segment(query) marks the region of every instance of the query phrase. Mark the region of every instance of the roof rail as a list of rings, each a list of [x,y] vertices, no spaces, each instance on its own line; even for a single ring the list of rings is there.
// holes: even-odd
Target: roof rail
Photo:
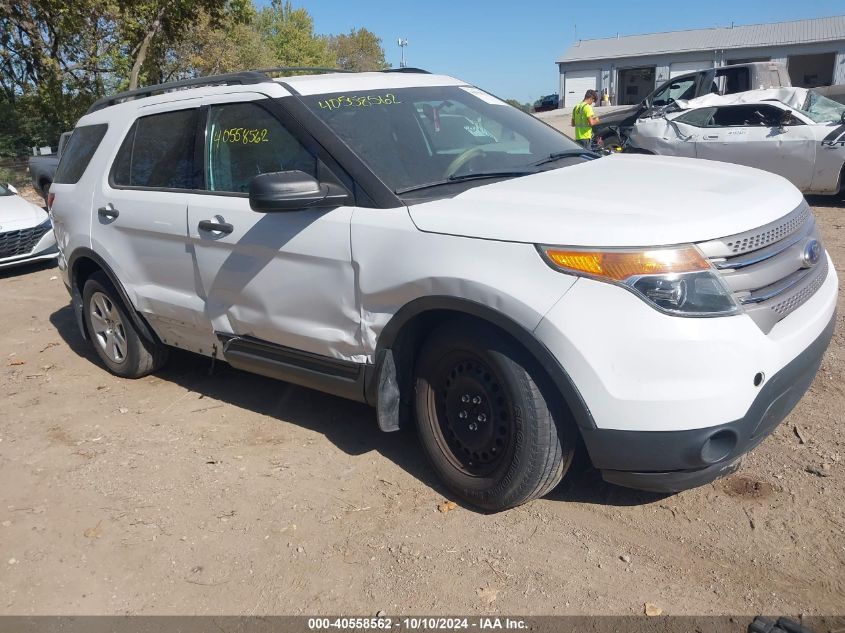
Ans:
[[[397,68],[391,68],[383,70],[382,72],[391,73],[410,73],[427,74],[431,74],[430,71],[425,70],[420,68],[412,67],[401,67]]]
[[[273,68],[267,68],[254,70],[253,72],[265,73],[290,72],[336,73],[376,72],[378,71],[360,71],[336,68],[318,67],[277,67]],[[398,72],[407,73],[418,73],[431,74],[424,69],[409,67],[403,67],[401,68],[391,68],[380,71],[388,73]]]
[[[86,115],[126,100],[152,96],[153,94],[162,93],[187,88],[217,85],[231,85],[238,84],[242,85],[262,83],[272,81],[267,75],[256,71],[246,71],[241,72],[201,77],[154,85],[118,93],[114,95],[104,97],[91,104]]]
[[[271,73],[296,72],[308,72],[317,74],[326,73],[351,73],[356,71],[335,68],[321,67],[311,67],[303,66],[301,67],[273,67],[253,70],[252,72],[268,74]]]
[[[114,95],[104,97],[94,102],[85,113],[89,114],[126,100],[141,98],[185,88],[192,88],[217,85],[245,85],[263,83],[272,81],[270,74],[288,72],[333,73],[353,73],[358,71],[333,68],[319,67],[276,67],[244,71],[240,72],[200,77],[154,85],[118,93]],[[427,70],[411,67],[385,69],[381,72],[390,73],[415,73],[430,74]]]

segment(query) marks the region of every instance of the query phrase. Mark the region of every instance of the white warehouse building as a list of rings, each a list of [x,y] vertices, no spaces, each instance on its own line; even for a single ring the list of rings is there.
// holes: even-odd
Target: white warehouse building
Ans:
[[[845,83],[845,16],[787,22],[701,29],[576,41],[557,61],[560,73],[560,106],[569,107],[579,103],[587,89],[596,89],[601,95],[606,91],[613,105],[637,104],[658,86],[674,76],[708,68],[755,61],[772,61],[786,64],[793,86],[811,87]]]

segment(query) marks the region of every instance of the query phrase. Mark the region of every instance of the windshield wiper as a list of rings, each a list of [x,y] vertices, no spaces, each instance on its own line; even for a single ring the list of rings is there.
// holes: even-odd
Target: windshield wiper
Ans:
[[[541,160],[532,164],[532,166],[540,166],[564,158],[576,156],[586,156],[595,157],[596,153],[586,149],[572,149],[574,150],[569,150],[553,153]]]
[[[394,190],[395,193],[400,195],[406,193],[427,188],[451,184],[459,182],[504,177],[517,177],[537,173],[536,170],[531,170],[524,169],[520,170],[494,171],[470,173],[459,175],[452,175],[445,179]]]

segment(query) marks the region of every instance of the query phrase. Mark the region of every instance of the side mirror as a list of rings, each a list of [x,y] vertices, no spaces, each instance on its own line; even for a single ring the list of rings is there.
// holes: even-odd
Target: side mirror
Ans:
[[[19,193],[17,189],[11,184],[7,184],[6,186],[6,190],[7,189],[14,194],[19,195]]]
[[[341,206],[350,202],[350,196],[345,190],[335,184],[321,184],[313,177],[299,170],[266,173],[258,176],[250,182],[249,189],[250,206],[254,211],[266,213],[302,210],[308,208],[325,208]]]
[[[781,114],[779,121],[779,126],[781,130],[787,126],[794,124],[795,120],[791,112],[785,111]]]
[[[845,112],[844,110],[841,114],[840,118],[840,122],[843,124],[845,124]]]

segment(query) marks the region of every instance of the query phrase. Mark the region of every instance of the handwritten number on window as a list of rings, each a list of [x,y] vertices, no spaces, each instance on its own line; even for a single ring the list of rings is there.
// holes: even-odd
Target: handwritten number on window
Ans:
[[[333,109],[356,107],[370,107],[376,105],[388,105],[401,104],[402,102],[396,100],[395,94],[387,93],[383,95],[373,95],[367,96],[359,95],[347,96],[343,95],[329,99],[318,101],[318,106],[322,109],[335,110]]]
[[[212,140],[216,147],[221,143],[245,144],[256,144],[269,141],[267,129],[249,128],[237,127],[239,128],[227,128],[222,130],[218,129],[214,135]]]

